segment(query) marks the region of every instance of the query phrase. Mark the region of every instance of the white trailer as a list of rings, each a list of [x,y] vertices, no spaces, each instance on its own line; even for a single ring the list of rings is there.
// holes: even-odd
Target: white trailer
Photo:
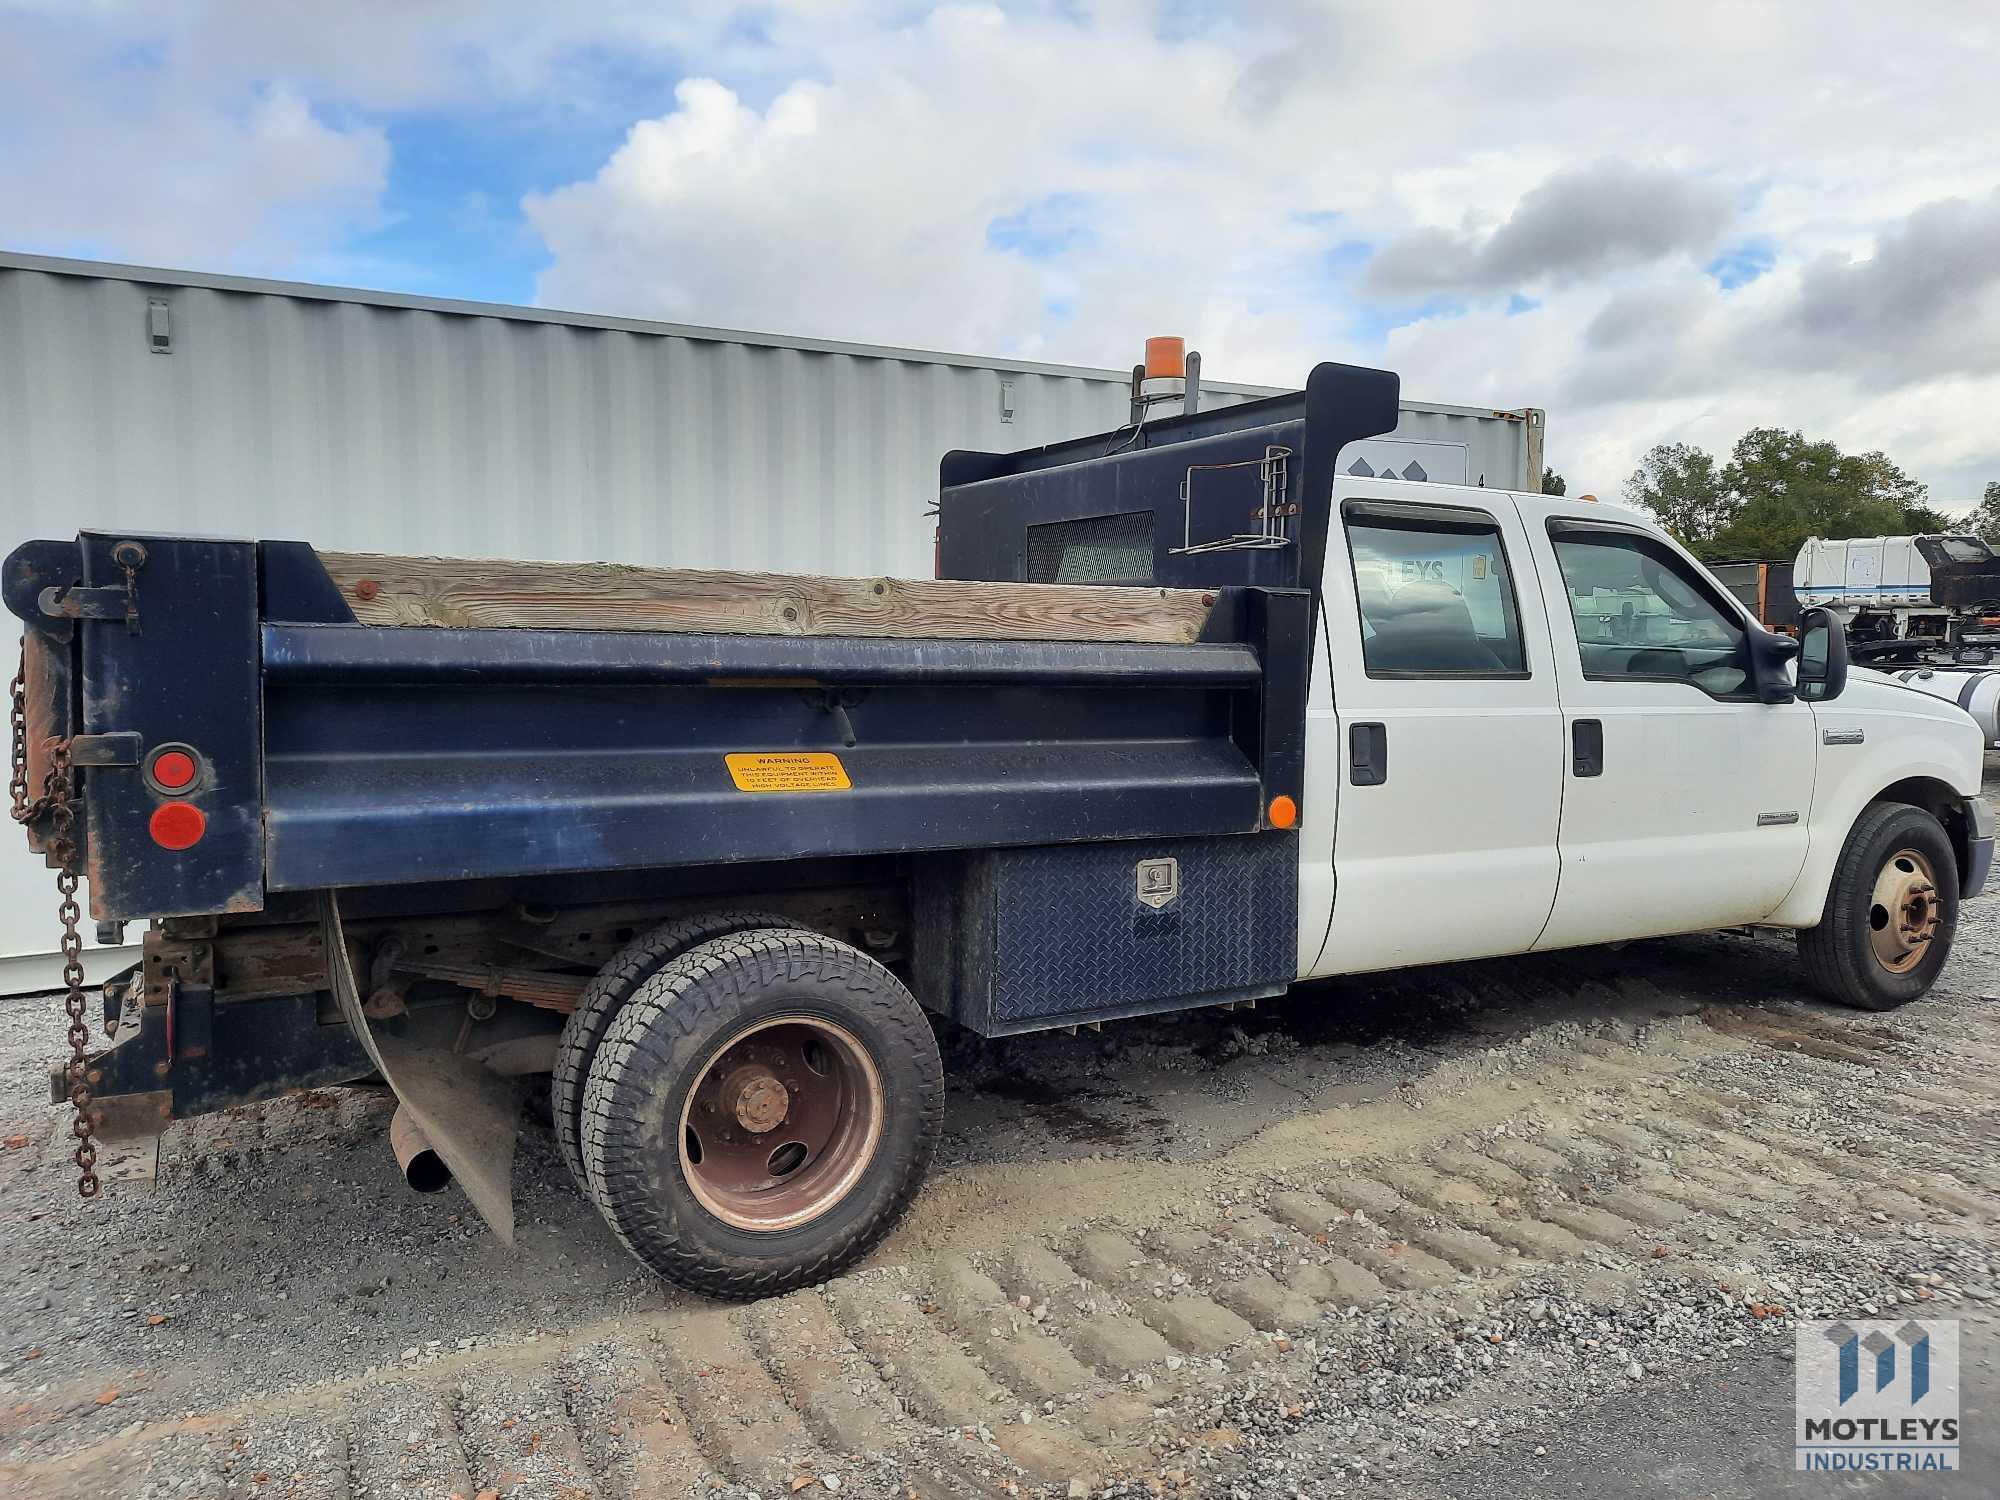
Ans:
[[[1843,539],[1807,538],[1794,565],[1793,587],[1800,607],[1825,607],[1843,622],[1857,660],[1918,662],[1926,660],[1983,665],[2000,645],[2000,623],[1987,618],[1994,610],[1984,580],[1995,571],[1995,553],[1980,537],[1970,534],[1922,534]],[[1935,569],[1951,581],[1941,592]]]

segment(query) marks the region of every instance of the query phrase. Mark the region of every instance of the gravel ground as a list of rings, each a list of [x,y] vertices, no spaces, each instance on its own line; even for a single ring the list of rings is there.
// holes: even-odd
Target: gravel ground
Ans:
[[[1805,996],[1787,943],[1716,936],[1312,986],[1256,1011],[1123,1024],[1088,1038],[948,1039],[949,1127],[930,1188],[869,1265],[824,1289],[737,1311],[678,1295],[635,1268],[568,1181],[546,1129],[524,1125],[517,1174],[518,1244],[503,1250],[459,1194],[411,1195],[387,1152],[382,1095],[331,1089],[172,1128],[154,1190],[117,1184],[95,1205],[76,1200],[45,1078],[62,1030],[54,997],[0,1004],[0,1252],[13,1273],[0,1293],[0,1491],[41,1495],[616,1495],[854,1493],[1526,1496],[1786,1493],[1793,1322],[1898,1309],[1965,1318],[1968,1493],[1995,1494],[1995,1216],[2000,1213],[2000,900],[1967,907],[1954,962],[1935,994],[1889,1019],[1837,1011]],[[1879,1483],[1869,1493],[1959,1493]]]

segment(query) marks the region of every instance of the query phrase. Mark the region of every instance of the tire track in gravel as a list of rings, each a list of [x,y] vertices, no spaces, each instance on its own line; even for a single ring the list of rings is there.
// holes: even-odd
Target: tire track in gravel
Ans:
[[[743,1308],[675,1301],[599,1319],[554,1339],[439,1355],[410,1369],[327,1383],[131,1428],[52,1454],[94,1397],[83,1382],[14,1398],[0,1487],[22,1495],[368,1496],[485,1493],[565,1497],[822,1492],[895,1495],[1056,1494],[1121,1484],[1197,1493],[1266,1459],[1262,1420],[1302,1451],[1354,1435],[1314,1427],[1332,1388],[1316,1364],[1355,1329],[1490,1324],[1527,1288],[1609,1312],[1671,1286],[1749,1326],[1782,1319],[1799,1275],[1779,1249],[1838,1235],[1890,1257],[1918,1224],[1930,1241],[1988,1254],[2000,1193],[1981,1159],[2000,1100],[2000,1007],[1950,988],[1891,1020],[1739,995],[1697,1007],[1646,982],[1607,986],[1584,964],[1558,972],[1606,1016],[1495,1025],[1492,1043],[1459,1047],[1370,1100],[1299,1111],[1202,1160],[996,1162],[945,1169],[871,1264],[819,1288]],[[1855,1283],[1880,1299],[1937,1302],[1994,1295],[1992,1280],[1904,1284],[1870,1270]],[[1343,1371],[1358,1391],[1386,1367],[1354,1355]]]

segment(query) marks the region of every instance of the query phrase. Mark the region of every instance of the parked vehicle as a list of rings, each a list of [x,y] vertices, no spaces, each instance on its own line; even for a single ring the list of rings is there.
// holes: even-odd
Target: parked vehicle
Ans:
[[[1855,660],[1977,665],[1991,661],[2000,645],[2000,560],[1978,535],[1925,535],[1838,540],[1806,539],[1795,562],[1794,587],[1800,605],[1828,607],[1843,621]]]
[[[1688,554],[1642,517],[1607,504],[1335,472],[1343,445],[1395,426],[1399,384],[1392,373],[1322,364],[1303,392],[1019,452],[945,456],[935,581],[854,580],[322,554],[303,544],[96,533],[20,546],[6,563],[5,602],[25,623],[16,814],[101,922],[149,921],[142,967],[107,990],[116,1039],[55,1075],[80,1112],[84,1190],[93,1191],[89,1137],[156,1135],[169,1120],[313,1085],[381,1077],[402,1103],[393,1137],[409,1171],[436,1184],[448,1168],[502,1236],[512,1232],[510,1166],[523,1077],[547,1074],[561,1154],[628,1248],[667,1277],[718,1296],[761,1296],[829,1276],[875,1244],[920,1187],[944,1105],[934,1018],[992,1036],[1273,997],[1297,980],[1750,924],[1797,929],[1808,980],[1836,1001],[1884,1010],[1923,995],[1949,958],[1961,900],[1983,888],[1993,851],[1976,726],[1958,706],[1848,669],[1844,636],[1824,608],[1803,613],[1800,642],[1768,632]]]
[[[1891,668],[1890,675],[1905,686],[1952,701],[1973,717],[1988,747],[2000,749],[2000,669],[1927,666]]]

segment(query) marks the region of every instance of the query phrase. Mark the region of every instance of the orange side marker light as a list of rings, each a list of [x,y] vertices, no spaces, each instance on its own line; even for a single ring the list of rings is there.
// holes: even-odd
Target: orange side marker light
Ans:
[[[1285,795],[1280,795],[1271,801],[1268,811],[1268,820],[1271,826],[1280,829],[1291,829],[1297,821],[1298,809],[1294,799]]]

